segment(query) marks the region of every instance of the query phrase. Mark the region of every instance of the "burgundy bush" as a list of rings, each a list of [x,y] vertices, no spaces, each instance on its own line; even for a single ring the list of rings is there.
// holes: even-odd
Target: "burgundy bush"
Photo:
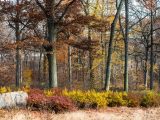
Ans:
[[[72,100],[66,97],[62,96],[53,96],[48,98],[49,100],[49,107],[57,113],[60,112],[67,111],[71,111],[75,110],[75,105],[74,105]]]
[[[75,110],[76,107],[75,106],[71,99],[68,99],[70,98],[64,96],[60,96],[61,92],[59,90],[55,90],[57,91],[53,94],[56,96],[48,97],[44,94],[42,90],[36,89],[32,89],[28,94],[28,100],[27,105],[32,108],[37,109],[42,109],[55,111],[55,113],[66,111],[70,111]],[[54,94],[57,92],[58,95]]]
[[[31,89],[29,93],[28,94],[28,98],[27,105],[33,108],[38,108],[36,109],[45,108],[48,102],[48,101],[42,90],[36,89]]]

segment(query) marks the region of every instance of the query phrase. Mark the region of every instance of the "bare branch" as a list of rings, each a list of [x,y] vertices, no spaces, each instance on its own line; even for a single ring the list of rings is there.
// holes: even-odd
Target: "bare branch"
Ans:
[[[61,21],[67,12],[69,8],[76,0],[72,0],[66,7],[63,12],[62,14],[57,22],[58,23]]]

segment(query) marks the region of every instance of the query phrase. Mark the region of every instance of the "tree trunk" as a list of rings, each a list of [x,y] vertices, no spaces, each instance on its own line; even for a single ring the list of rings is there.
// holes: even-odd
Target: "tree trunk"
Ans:
[[[158,88],[160,92],[160,66],[159,64],[159,69],[158,82]]]
[[[83,61],[82,66],[83,77],[82,75],[83,79],[83,86],[84,90],[86,90],[86,86],[85,75],[85,63]]]
[[[39,60],[38,73],[38,78],[39,84],[40,86],[41,78],[41,64],[42,58],[43,50],[44,49],[40,48],[40,55]]]
[[[92,50],[90,50],[89,53],[89,69],[90,73],[89,71],[90,77],[90,89],[93,89],[94,87],[94,76],[93,65],[93,61]]]
[[[144,66],[145,64],[144,69],[144,85],[147,90],[147,81],[148,67],[148,46],[146,47],[145,56],[145,62]]]
[[[150,90],[154,89],[153,88],[153,63],[154,65],[153,61],[154,63],[153,58],[153,10],[151,10],[151,46],[150,59]]]
[[[111,67],[112,53],[112,48],[114,36],[116,25],[118,19],[120,14],[120,12],[122,8],[124,0],[121,0],[119,4],[119,8],[118,6],[117,11],[114,19],[112,25],[111,23],[111,28],[110,37],[108,51],[107,61],[106,68],[106,75],[105,84],[105,88],[108,92],[110,84],[110,79]]]
[[[20,87],[20,84],[22,80],[21,73],[21,56],[20,52],[21,52],[18,44],[17,44],[16,53],[16,87]],[[17,20],[15,23],[15,29],[16,43],[18,43],[19,40],[20,42],[20,31],[19,28],[20,30],[19,26],[20,28],[19,23]],[[17,11],[16,15],[16,19],[19,19],[19,11]],[[19,4],[19,0],[17,0],[16,2],[17,6]]]
[[[22,79],[21,74],[21,61],[20,50],[18,47],[16,50],[16,87],[18,87],[19,88],[20,86],[21,80],[22,82],[21,77]]]
[[[43,80],[47,80],[48,67],[48,60],[46,55],[44,55],[43,58]]]
[[[103,40],[103,36],[104,32],[101,32],[101,50],[102,58],[102,62],[100,66],[100,69],[101,73],[100,71],[101,84],[101,88],[103,88],[105,83],[105,66],[104,68],[106,61],[105,56],[106,58],[105,53],[105,45]]]
[[[71,46],[68,46],[68,78],[69,84],[69,88],[72,89],[72,61],[71,54],[72,50]]]
[[[49,79],[49,88],[53,88],[58,87],[57,76],[57,65],[56,61],[57,63],[56,58],[56,47],[54,43],[56,42],[56,39],[57,31],[55,27],[55,25],[53,21],[54,20],[50,18],[49,17],[47,21],[48,29],[48,38],[47,38],[49,42],[50,45],[47,47],[47,50],[48,54],[47,52],[48,63]]]
[[[90,44],[89,55],[89,73],[90,85],[90,89],[93,89],[94,87],[94,72],[92,68],[93,68],[93,50],[91,44],[92,40],[91,35],[91,30],[89,26],[88,27],[88,39]]]
[[[49,74],[49,88],[53,88],[58,87],[57,78],[57,72],[56,59],[56,55],[54,52],[53,54],[49,54],[47,55],[48,59],[48,62],[49,66],[48,64]]]
[[[125,20],[125,59],[124,74],[124,91],[128,92],[128,42],[129,28],[129,10],[128,5],[129,7],[128,3],[129,5],[128,0],[125,0],[125,17],[126,15]]]

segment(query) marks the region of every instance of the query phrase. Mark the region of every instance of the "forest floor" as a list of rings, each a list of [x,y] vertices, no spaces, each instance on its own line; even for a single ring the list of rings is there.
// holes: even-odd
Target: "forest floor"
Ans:
[[[146,109],[138,108],[134,108],[120,107],[118,108],[108,108],[104,110],[80,110],[73,112],[69,112],[58,114],[50,113],[46,111],[35,111],[25,110],[19,109],[21,110],[16,109],[12,110],[0,110],[0,120],[160,120],[160,108],[150,108]]]

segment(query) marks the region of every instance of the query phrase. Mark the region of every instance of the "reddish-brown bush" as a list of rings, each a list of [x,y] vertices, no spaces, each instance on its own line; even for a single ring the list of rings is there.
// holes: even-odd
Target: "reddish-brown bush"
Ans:
[[[43,90],[39,89],[34,89],[36,88],[32,89],[29,89],[28,95],[29,94],[34,94],[32,93],[37,94],[44,94]]]
[[[32,108],[37,109],[44,109],[48,110],[55,111],[55,113],[66,111],[71,111],[75,109],[76,108],[72,100],[65,96],[60,96],[53,94],[56,96],[52,96],[50,97],[46,96],[42,90],[37,89],[33,89],[31,90],[30,90],[28,98],[28,102],[27,105]]]
[[[42,90],[36,89],[31,89],[28,94],[28,98],[27,105],[33,108],[39,109],[43,108],[41,109],[45,108],[48,101]]]
[[[53,96],[48,98],[49,100],[49,107],[57,113],[59,112],[66,111],[70,111],[75,110],[75,105],[74,105],[72,100],[66,97],[62,96]]]
[[[127,100],[128,98],[128,102],[127,106],[130,107],[139,107],[141,102],[142,96],[140,93],[130,92],[129,94],[128,92]]]

